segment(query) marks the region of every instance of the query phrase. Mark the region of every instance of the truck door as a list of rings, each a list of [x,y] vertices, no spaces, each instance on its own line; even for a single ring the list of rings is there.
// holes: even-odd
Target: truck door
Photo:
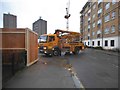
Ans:
[[[55,40],[55,36],[49,36],[48,40],[49,44],[48,45],[48,49],[52,49],[53,45],[54,47]]]

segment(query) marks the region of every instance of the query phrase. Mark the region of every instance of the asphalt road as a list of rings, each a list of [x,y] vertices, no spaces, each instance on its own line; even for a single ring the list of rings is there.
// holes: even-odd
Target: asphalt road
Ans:
[[[104,51],[92,49],[87,48],[89,49],[87,49],[79,54],[80,55],[66,55],[65,58],[71,63],[73,67],[75,72],[76,72],[79,79],[82,83],[85,88],[118,88],[118,67],[119,69],[118,64],[118,56],[113,52],[111,53]]]

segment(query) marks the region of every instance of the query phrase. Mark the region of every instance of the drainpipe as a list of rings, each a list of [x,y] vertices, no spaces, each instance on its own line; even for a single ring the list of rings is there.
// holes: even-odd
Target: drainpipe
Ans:
[[[104,2],[102,2],[103,4],[103,8],[102,12],[103,10],[102,19],[102,49],[103,47],[103,39],[104,29],[103,31],[104,27],[104,23],[103,25],[104,21]]]

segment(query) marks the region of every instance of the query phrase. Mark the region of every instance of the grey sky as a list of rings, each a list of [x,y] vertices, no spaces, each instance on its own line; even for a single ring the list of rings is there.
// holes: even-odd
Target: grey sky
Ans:
[[[65,21],[64,17],[66,13],[66,9],[65,9],[67,5],[68,0],[1,0],[0,3],[0,27],[3,27],[3,21],[2,23],[3,17],[3,13],[7,13],[10,12],[12,14],[17,15],[17,27],[20,28],[24,28],[28,27],[28,28],[32,29],[32,23],[37,20],[38,20],[41,15],[42,19],[46,20],[48,24],[47,31],[48,29],[48,33],[54,33],[54,30],[57,29],[66,29],[66,19]],[[79,12],[83,9],[82,8],[88,0],[70,0],[70,12],[71,16],[69,20],[70,25],[69,26],[71,31],[75,31],[79,32],[80,25],[80,16]]]

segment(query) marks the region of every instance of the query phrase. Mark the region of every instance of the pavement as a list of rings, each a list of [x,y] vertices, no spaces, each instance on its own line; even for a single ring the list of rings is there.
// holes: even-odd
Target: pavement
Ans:
[[[120,52],[114,51],[110,50],[112,51],[108,50],[104,50],[92,49],[98,51],[102,53],[108,54],[109,55],[120,56]]]
[[[59,65],[56,65],[60,63],[54,64],[48,64],[46,63],[50,61],[44,60],[39,59],[39,61],[29,67],[26,68],[22,70],[15,74],[15,76],[10,79],[3,87],[4,88],[75,88],[74,80],[73,80],[71,75],[68,70],[67,70]],[[52,62],[53,60],[53,58],[49,57],[48,59],[50,58]]]

